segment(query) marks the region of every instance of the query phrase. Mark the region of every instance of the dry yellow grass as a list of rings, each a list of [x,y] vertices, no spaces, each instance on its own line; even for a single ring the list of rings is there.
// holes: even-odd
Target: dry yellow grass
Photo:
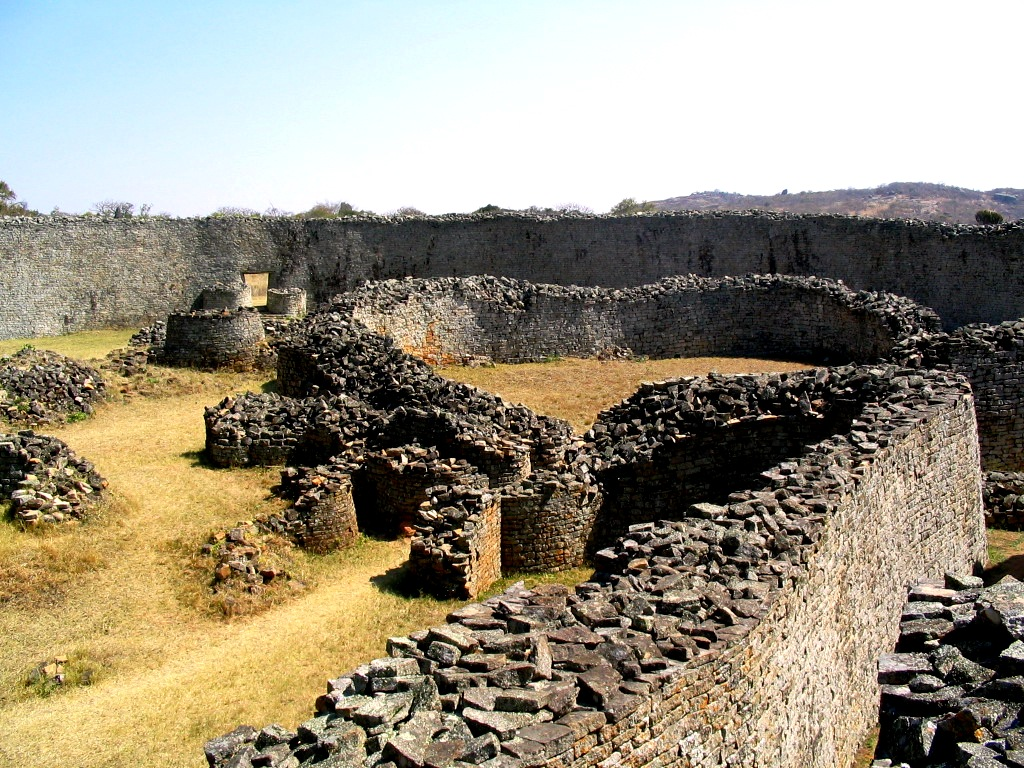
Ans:
[[[28,345],[41,349],[51,350],[83,361],[98,360],[114,349],[126,346],[134,330],[106,330],[88,331],[62,336],[0,340],[0,355],[9,355]]]
[[[0,526],[0,563],[7,567],[40,562],[40,570],[57,584],[35,593],[38,599],[14,599],[0,616],[0,764],[49,766],[202,765],[201,742],[242,722],[299,721],[305,718],[326,677],[382,652],[385,637],[440,621],[451,606],[431,600],[408,600],[376,589],[370,581],[403,562],[408,543],[365,541],[350,551],[308,560],[316,585],[291,601],[252,618],[227,622],[197,604],[198,587],[185,566],[189,554],[214,530],[281,505],[268,494],[277,474],[270,470],[224,471],[202,467],[196,459],[203,446],[202,407],[211,400],[209,394],[138,400],[104,407],[95,419],[61,428],[57,433],[81,454],[91,458],[109,479],[115,509],[84,525],[40,533],[19,532],[11,525]],[[22,681],[37,661],[58,656],[91,659],[99,668],[96,684],[33,699]],[[53,738],[74,728],[76,738]],[[238,383],[256,389],[260,380]]]
[[[449,367],[437,369],[441,375],[491,391],[514,403],[521,403],[542,414],[560,417],[570,422],[577,431],[583,432],[592,425],[598,412],[633,394],[640,382],[662,380],[675,377],[705,375],[712,371],[723,373],[753,373],[796,370],[811,367],[805,363],[768,361],[746,358],[701,357],[635,361],[600,361],[593,359],[561,359],[550,362],[473,368]]]
[[[203,446],[202,407],[235,390],[260,388],[267,383],[257,378],[154,370],[150,384],[160,398],[134,396],[102,407],[95,418],[55,430],[78,452],[92,460],[110,481],[111,503],[95,520],[70,528],[28,533],[0,523],[0,601],[5,583],[12,594],[0,613],[0,766],[202,766],[202,742],[245,721],[257,725],[278,721],[291,726],[305,719],[326,678],[382,653],[386,637],[440,622],[453,604],[402,597],[378,586],[406,560],[408,543],[365,540],[352,549],[324,557],[300,555],[311,582],[292,599],[254,616],[227,621],[208,608],[202,585],[187,566],[194,551],[211,532],[281,505],[268,492],[277,479],[274,470],[213,470],[197,459]],[[507,366],[461,372],[482,385],[551,414],[568,417],[581,429],[601,409],[629,394],[640,380],[726,369],[727,360],[706,362],[666,361],[639,364],[572,361],[515,368]],[[64,655],[96,672],[95,683],[40,698],[23,684],[27,673],[38,661]],[[586,578],[590,571],[581,569],[554,579],[571,583]],[[525,385],[512,386],[517,373]]]

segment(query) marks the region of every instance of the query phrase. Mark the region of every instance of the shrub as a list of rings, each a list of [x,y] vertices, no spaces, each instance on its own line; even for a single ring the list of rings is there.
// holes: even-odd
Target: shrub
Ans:
[[[997,225],[1003,223],[1003,216],[994,210],[983,209],[976,212],[975,217],[976,222],[980,225]]]

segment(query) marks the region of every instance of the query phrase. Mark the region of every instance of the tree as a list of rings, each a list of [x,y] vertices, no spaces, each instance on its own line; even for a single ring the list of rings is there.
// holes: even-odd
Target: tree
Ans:
[[[95,203],[91,206],[91,210],[97,214],[103,216],[111,216],[115,218],[129,218],[133,216],[135,207],[132,203],[125,201],[117,201],[109,199]]]
[[[396,216],[427,216],[424,212],[412,206],[403,206],[392,212],[391,215]]]
[[[212,215],[215,217],[234,216],[258,216],[261,214],[257,210],[250,208],[234,206],[222,206],[217,208]]]
[[[610,209],[610,214],[620,216],[654,212],[657,210],[653,202],[647,201],[639,202],[633,198],[625,198]]]
[[[482,214],[497,213],[506,210],[494,204],[487,204],[477,209],[474,213],[484,213]]]
[[[358,210],[352,205],[346,202],[337,202],[325,201],[316,204],[308,210],[298,215],[301,217],[316,218],[331,218],[351,216],[357,215],[368,212]]]
[[[38,211],[28,209],[26,201],[17,201],[17,196],[6,181],[0,180],[0,215],[5,216],[13,216],[40,215]]]
[[[976,222],[980,225],[997,225],[1003,223],[1003,216],[998,212],[986,209],[983,209],[976,212],[975,217]]]

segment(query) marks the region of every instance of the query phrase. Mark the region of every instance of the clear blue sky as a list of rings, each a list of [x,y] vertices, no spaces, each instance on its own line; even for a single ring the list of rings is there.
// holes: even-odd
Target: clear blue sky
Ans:
[[[126,200],[179,216],[208,214],[222,205],[299,211],[327,199],[381,212],[412,205],[429,213],[469,211],[489,203],[510,207],[579,203],[604,212],[621,198],[657,199],[714,189],[752,194],[874,186],[893,181],[926,181],[983,189],[1024,186],[1024,153],[1021,149],[1020,42],[1024,13],[1022,0],[989,0],[983,4],[941,0],[761,0],[458,0],[147,2],[0,0],[0,41],[4,72],[0,94],[0,176],[34,209],[82,212],[103,199]]]

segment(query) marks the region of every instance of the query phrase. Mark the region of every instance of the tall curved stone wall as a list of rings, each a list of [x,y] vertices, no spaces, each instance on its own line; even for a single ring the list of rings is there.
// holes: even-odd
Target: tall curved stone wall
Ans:
[[[246,726],[206,744],[207,759],[213,767],[293,759],[308,764],[439,766],[479,764],[548,768],[765,766],[830,768],[847,763],[878,706],[875,658],[895,640],[906,582],[950,570],[970,571],[981,563],[985,547],[972,402],[964,380],[947,374],[881,366],[801,372],[784,381],[761,377],[679,380],[643,390],[612,415],[646,415],[633,430],[594,432],[592,456],[642,472],[645,459],[690,429],[725,430],[767,417],[815,419],[815,411],[851,398],[858,403],[846,433],[833,435],[762,472],[762,487],[734,485],[725,504],[702,503],[674,520],[640,523],[595,556],[596,577],[573,592],[556,585],[517,590],[452,612],[448,624],[388,640],[388,655],[332,679],[316,704],[317,715],[292,732],[273,725],[260,731]],[[494,550],[499,509],[486,491],[433,489],[442,496],[435,508],[450,510],[445,535],[480,539],[480,551]],[[687,392],[704,398],[708,410],[686,411]]]
[[[717,278],[691,276],[666,278],[654,284],[622,289],[562,286],[488,277],[389,280],[369,283],[341,297],[339,304],[367,327],[394,340],[405,351],[435,364],[482,357],[509,363],[540,361],[552,356],[592,357],[609,348],[628,348],[633,354],[659,358],[711,355],[767,356],[823,362],[867,361],[890,356],[894,345],[908,336],[938,330],[939,320],[933,311],[891,294],[857,293],[830,279],[769,275]]]
[[[54,334],[107,326],[138,326],[188,308],[203,288],[217,282],[236,283],[244,273],[270,272],[270,288],[302,288],[318,303],[365,280],[407,276],[432,277],[490,274],[546,283],[623,287],[648,283],[676,273],[720,276],[750,273],[812,274],[843,280],[854,289],[891,291],[937,309],[947,329],[974,322],[995,322],[1024,316],[1024,228],[1015,223],[992,228],[949,226],[912,221],[756,213],[678,213],[628,217],[450,216],[410,219],[378,217],[331,220],[266,219],[241,217],[189,219],[70,217],[0,218],[0,338]]]
[[[985,469],[992,471],[1024,471],[1024,318],[995,325],[974,324],[960,328],[950,334],[922,334],[901,343],[896,358],[927,368],[938,367],[951,369],[964,376],[970,381],[975,395],[982,462]]]

